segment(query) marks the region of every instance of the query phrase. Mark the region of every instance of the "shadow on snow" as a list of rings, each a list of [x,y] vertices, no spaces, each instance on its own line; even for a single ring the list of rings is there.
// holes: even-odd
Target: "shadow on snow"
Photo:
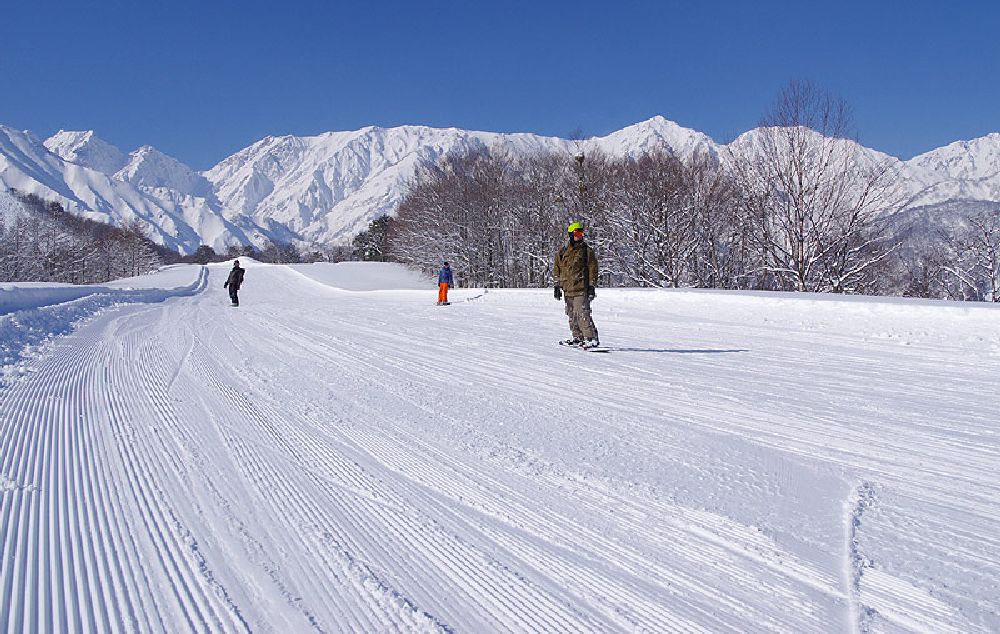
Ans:
[[[663,353],[686,354],[710,354],[733,353],[749,352],[749,349],[659,349],[645,348],[623,347],[617,347],[609,349],[616,352],[644,352]]]

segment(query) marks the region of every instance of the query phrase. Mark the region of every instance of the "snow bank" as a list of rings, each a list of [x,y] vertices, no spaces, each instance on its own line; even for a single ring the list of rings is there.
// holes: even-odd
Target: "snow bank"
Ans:
[[[60,304],[80,299],[91,295],[116,293],[120,296],[123,292],[154,289],[165,292],[180,291],[182,295],[196,284],[203,275],[197,266],[185,265],[170,265],[153,274],[115,280],[103,285],[77,285],[58,283],[30,282],[19,282],[0,284],[0,315],[6,315],[10,313]]]
[[[175,296],[192,295],[205,289],[209,272],[203,267],[180,265],[170,267],[151,275],[121,280],[102,286],[78,286],[44,283],[13,283],[0,286],[0,374],[7,375],[18,372],[17,364],[53,337],[71,332],[81,321],[110,306],[135,303],[149,303],[160,302]]]
[[[188,264],[177,264],[161,267],[156,273],[134,277],[118,279],[105,284],[110,288],[126,290],[143,289],[186,290],[196,283],[204,273],[201,266]]]
[[[396,263],[372,262],[344,262],[340,263],[320,263],[289,265],[291,269],[312,280],[328,286],[350,291],[405,290],[427,290],[435,287],[434,281],[411,269]]]
[[[58,304],[71,301],[100,292],[108,292],[108,287],[86,285],[80,286],[67,284],[45,283],[8,283],[0,286],[0,315],[4,315],[14,312]]]

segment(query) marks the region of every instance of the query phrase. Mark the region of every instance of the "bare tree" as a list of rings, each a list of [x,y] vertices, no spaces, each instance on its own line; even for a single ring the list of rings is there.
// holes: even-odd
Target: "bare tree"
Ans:
[[[701,230],[711,222],[719,252],[712,261],[729,277],[737,280],[735,249],[728,243],[732,238],[721,225],[733,215],[716,211],[717,206],[731,209],[730,189],[720,184],[732,182],[717,169],[690,168],[673,156],[662,152],[636,158],[611,159],[598,153],[570,155],[553,154],[519,157],[497,149],[446,158],[437,165],[423,168],[399,206],[387,249],[388,257],[433,272],[443,259],[449,260],[462,284],[492,286],[543,286],[551,284],[552,255],[566,238],[565,228],[570,221],[581,220],[587,225],[588,241],[602,257],[602,283],[650,286],[682,286],[697,283],[694,272],[701,255]]]
[[[553,157],[516,157],[497,147],[461,156],[451,156],[421,170],[398,209],[386,250],[388,259],[411,264],[432,274],[444,260],[450,261],[460,285],[493,286],[541,285],[547,283],[550,257],[547,245],[551,240],[550,229],[557,203],[557,189],[548,170]]]
[[[27,214],[18,216],[10,226],[3,229],[0,239],[0,277],[4,281],[45,281],[75,283],[100,283],[117,277],[139,275],[153,270],[176,255],[148,240],[138,222],[126,223],[126,227],[114,227],[75,216],[65,211],[57,203],[49,203],[33,195],[17,195],[27,210]]]
[[[958,236],[942,235],[943,241],[952,245],[951,255],[943,266],[958,288],[952,288],[950,294],[957,299],[980,301],[1000,302],[1000,208],[975,214],[968,219],[969,227]]]
[[[694,200],[684,178],[684,165],[675,157],[661,151],[637,157],[605,162],[600,167],[598,202],[590,215],[604,229],[597,240],[599,251],[606,253],[609,267],[619,281],[640,286],[680,286],[686,283],[697,241]]]
[[[877,220],[881,212],[897,204],[894,188],[893,162],[870,157],[854,140],[850,112],[844,101],[803,82],[792,82],[781,94],[759,128],[730,144],[730,164],[741,189],[745,215],[761,259],[761,272],[773,277],[778,287],[806,291],[848,291],[865,276],[866,270],[884,258],[888,249],[882,241]]]
[[[741,192],[733,177],[708,155],[696,155],[682,167],[686,193],[690,199],[695,221],[695,251],[691,265],[693,285],[701,287],[736,289],[746,288],[747,282],[746,269],[751,266],[754,252],[745,217],[741,212]]]

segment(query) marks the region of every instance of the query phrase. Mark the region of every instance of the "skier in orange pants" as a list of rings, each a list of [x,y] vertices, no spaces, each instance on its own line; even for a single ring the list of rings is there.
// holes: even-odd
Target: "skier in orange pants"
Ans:
[[[449,304],[447,296],[449,287],[453,284],[453,277],[452,272],[447,261],[445,261],[442,268],[439,273],[439,280],[438,278],[439,290],[437,305],[445,305]]]

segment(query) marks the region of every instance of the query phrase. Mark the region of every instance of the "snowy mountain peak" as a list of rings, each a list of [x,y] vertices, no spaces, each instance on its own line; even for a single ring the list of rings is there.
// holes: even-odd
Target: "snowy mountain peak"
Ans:
[[[65,181],[64,176],[66,162],[60,157],[48,150],[37,136],[28,131],[20,131],[0,124],[0,184],[5,188],[13,188],[23,193],[36,194],[45,198],[51,193],[70,199],[76,199],[72,190]]]
[[[681,125],[660,115],[656,115],[651,118],[623,128],[620,132],[625,132],[631,130],[649,130],[672,135],[679,134],[704,136],[703,134],[695,130],[681,126]]]
[[[146,145],[130,153],[127,163],[116,172],[115,178],[139,187],[173,189],[185,195],[201,197],[211,196],[212,189],[211,184],[202,176],[180,161],[161,152],[152,146]]]
[[[782,154],[787,154],[791,147],[804,143],[834,152],[837,157],[870,167],[878,165],[885,165],[894,170],[900,169],[904,164],[897,158],[865,146],[850,138],[826,137],[813,129],[803,126],[792,127],[758,127],[743,133],[727,146],[728,150],[735,151],[736,155],[777,151]]]
[[[47,149],[65,160],[99,171],[111,176],[126,164],[126,156],[116,147],[106,142],[97,136],[94,131],[71,131],[61,130],[43,143]]]
[[[353,131],[340,131],[305,137],[267,137],[221,162],[206,173],[229,217],[245,214],[262,226],[278,222],[301,238],[322,243],[346,242],[378,215],[393,213],[412,176],[421,165],[434,163],[444,156],[499,145],[518,153],[564,150],[568,142],[529,134],[502,134],[408,125],[389,128],[370,126]]]
[[[604,137],[590,140],[590,144],[595,144],[602,150],[612,155],[625,156],[635,156],[654,151],[666,151],[680,157],[689,157],[697,153],[706,153],[714,158],[718,153],[717,144],[707,135],[698,131],[684,127],[660,115],[656,115],[648,120],[629,126]]]
[[[954,179],[975,181],[1000,175],[1000,133],[991,133],[985,136],[970,140],[957,141],[913,158],[908,162],[925,170],[932,179],[937,180]]]

